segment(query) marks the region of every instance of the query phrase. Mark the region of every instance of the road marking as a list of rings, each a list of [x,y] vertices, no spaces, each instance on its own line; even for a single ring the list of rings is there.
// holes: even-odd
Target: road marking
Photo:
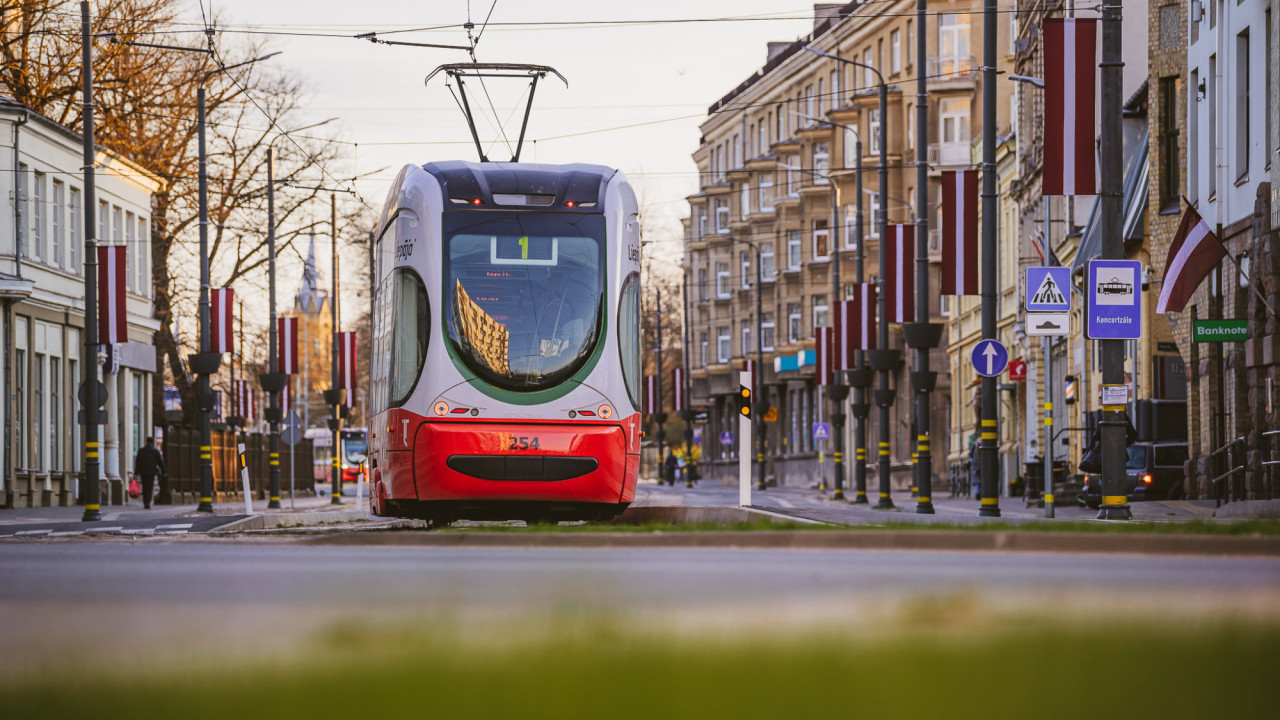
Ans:
[[[25,536],[46,535],[51,533],[52,529],[39,529],[37,530],[29,530],[19,531],[15,533],[15,536]]]
[[[792,503],[784,499],[780,498],[773,498],[781,507],[789,509],[794,509],[796,506]]]
[[[172,530],[189,529],[193,527],[193,523],[187,523],[183,524],[173,524],[157,525],[155,528],[156,531],[165,530]]]

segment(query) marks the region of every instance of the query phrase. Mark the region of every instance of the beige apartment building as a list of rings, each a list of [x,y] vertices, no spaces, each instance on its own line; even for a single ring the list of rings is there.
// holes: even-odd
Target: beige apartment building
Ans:
[[[700,190],[689,198],[684,265],[689,297],[691,406],[708,411],[701,435],[705,475],[712,478],[736,474],[736,443],[721,443],[722,433],[738,430],[734,398],[744,360],[754,359],[760,342],[765,365],[757,391],[777,412],[766,417],[767,475],[776,484],[807,486],[832,482],[831,442],[814,439],[813,424],[831,418],[831,401],[814,385],[814,327],[831,325],[833,303],[851,295],[853,282],[877,280],[880,215],[890,223],[914,223],[916,202],[916,75],[923,70],[928,78],[930,241],[930,319],[937,323],[951,312],[953,299],[938,294],[940,256],[938,203],[941,171],[974,167],[972,141],[983,131],[979,66],[982,44],[981,16],[970,2],[930,2],[925,28],[916,26],[914,1],[897,2],[815,6],[814,32],[794,42],[769,43],[765,65],[711,106],[694,159],[700,172]],[[895,490],[910,489],[912,460],[908,353],[890,377],[897,396],[891,409],[892,482]],[[940,371],[933,402],[934,482],[946,482],[952,434],[952,389],[945,336],[930,365]],[[888,86],[888,115],[880,118],[875,73],[805,51],[805,46],[880,69]],[[879,194],[880,123],[887,122],[888,197]],[[998,88],[999,134],[1008,134],[1009,82]],[[856,196],[857,139],[862,141],[863,192],[861,216]],[[1013,24],[1001,21],[1000,58],[1008,58]],[[915,59],[918,32],[925,32],[928,61],[923,69]],[[852,466],[854,417],[846,425],[846,457]],[[904,350],[900,325],[890,325],[890,347]],[[868,421],[869,445],[879,441],[875,407]],[[864,271],[859,279],[856,262],[858,237],[863,237]],[[757,331],[757,293],[762,307]],[[867,482],[877,483],[872,464]],[[762,279],[756,286],[757,255]]]

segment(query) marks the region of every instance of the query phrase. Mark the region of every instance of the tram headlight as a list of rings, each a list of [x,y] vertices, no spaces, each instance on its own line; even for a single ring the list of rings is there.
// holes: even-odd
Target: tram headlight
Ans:
[[[438,401],[434,406],[434,410],[435,414],[439,416],[443,416],[447,415],[449,411],[449,407],[446,401]]]
[[[610,405],[605,404],[600,406],[597,411],[598,416],[602,419],[607,419],[611,418],[613,410]]]

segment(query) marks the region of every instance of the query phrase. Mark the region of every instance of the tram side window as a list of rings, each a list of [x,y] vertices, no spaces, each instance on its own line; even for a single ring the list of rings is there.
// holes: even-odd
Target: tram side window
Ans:
[[[394,287],[393,329],[390,389],[390,406],[397,407],[402,406],[414,389],[426,356],[429,337],[430,321],[427,295],[421,279],[412,270],[400,269],[395,273]]]
[[[618,341],[624,380],[628,395],[634,408],[640,409],[639,392],[641,371],[640,366],[640,339],[639,332],[640,326],[638,292],[638,275],[633,273],[624,282],[620,298],[618,314]]]

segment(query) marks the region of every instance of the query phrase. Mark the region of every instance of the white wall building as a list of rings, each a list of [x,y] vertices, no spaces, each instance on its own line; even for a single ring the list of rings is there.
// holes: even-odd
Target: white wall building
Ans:
[[[1273,145],[1278,119],[1270,109],[1275,103],[1277,80],[1268,59],[1268,47],[1273,43],[1275,0],[1193,0],[1189,14],[1188,77],[1188,197],[1208,223],[1224,227],[1224,240],[1239,232],[1231,226],[1252,216],[1259,184],[1270,180],[1271,165],[1277,160]]]
[[[82,468],[81,427],[75,422],[80,406],[76,399],[85,360],[82,335],[84,324],[84,203],[81,136],[7,98],[0,98],[0,197],[5,198],[0,219],[0,336],[3,340],[0,358],[0,425],[4,433],[0,448],[0,504],[35,506],[76,503],[79,491],[76,475]],[[127,245],[128,329],[130,340],[103,353],[107,394],[107,424],[99,429],[105,504],[122,502],[133,453],[153,430],[151,415],[151,375],[155,370],[154,331],[150,254],[151,195],[158,187],[158,178],[110,151],[99,150],[96,161],[97,233],[100,242]]]

